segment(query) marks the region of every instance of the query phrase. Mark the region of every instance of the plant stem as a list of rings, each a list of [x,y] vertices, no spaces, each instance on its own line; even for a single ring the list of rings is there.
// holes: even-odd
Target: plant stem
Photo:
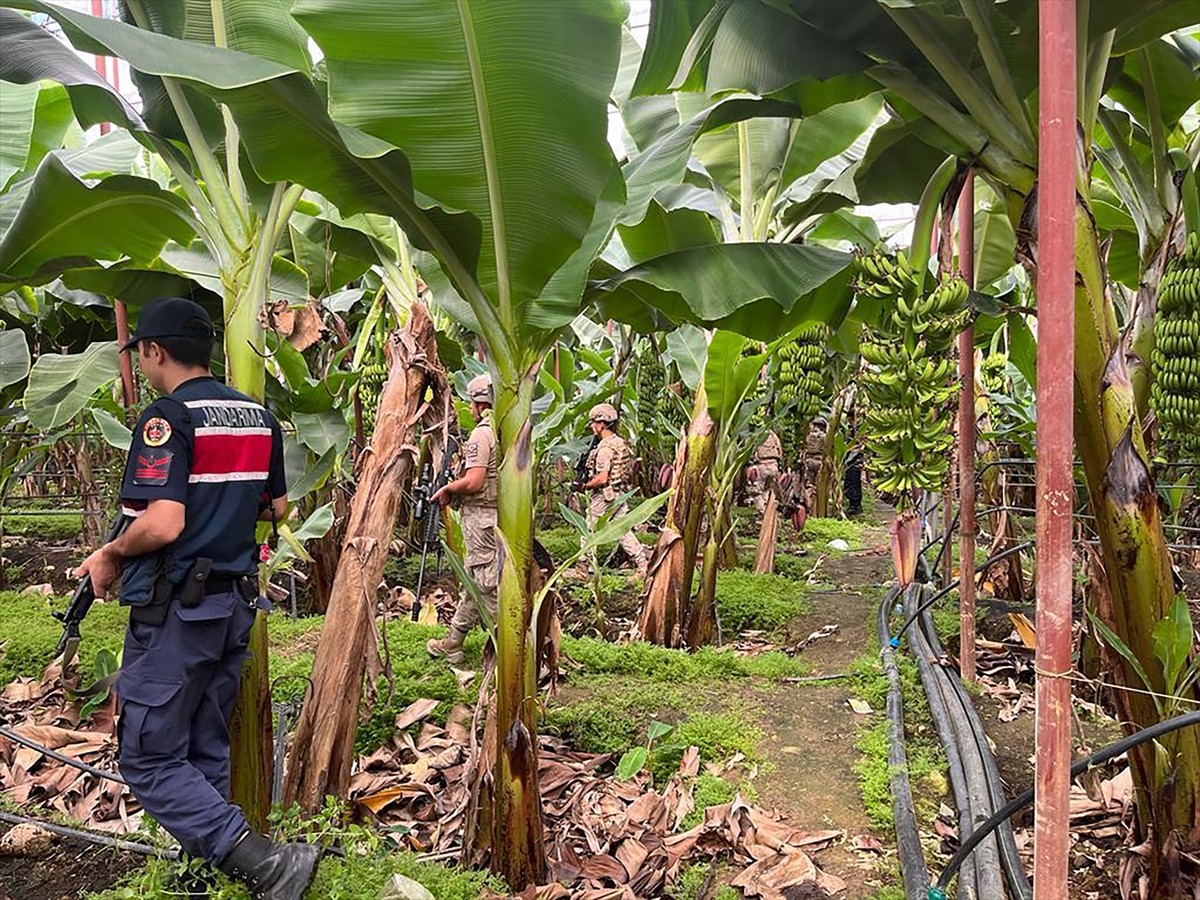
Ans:
[[[914,106],[919,111],[978,158],[981,165],[992,173],[1012,190],[1022,195],[1028,194],[1036,179],[1033,167],[1019,160],[992,142],[989,135],[940,96],[927,88],[907,70],[895,65],[878,65],[867,70],[867,74]]]
[[[535,385],[534,367],[530,364],[520,381],[497,380],[494,420],[498,431],[499,459],[498,550],[502,555],[496,631],[497,716],[494,781],[496,802],[492,868],[511,885],[544,884],[546,861],[538,778],[536,726],[537,707],[535,626],[531,585],[533,524],[533,497],[532,402]]]
[[[225,128],[226,173],[232,199],[246,221],[249,215],[249,204],[244,181],[240,169],[240,134],[235,120],[227,107],[221,103],[222,118]],[[215,46],[228,49],[228,44],[224,10],[224,0],[210,0],[210,4]]]
[[[171,77],[161,77],[162,82],[181,125],[194,158],[204,180],[223,233],[235,247],[244,247],[247,242],[247,223],[234,201],[228,185],[215,157],[208,145],[198,121],[179,84]],[[148,31],[152,30],[142,0],[126,0],[129,9],[138,27]]]
[[[1088,58],[1088,64],[1084,79],[1080,84],[1078,116],[1083,133],[1082,140],[1086,155],[1091,156],[1096,118],[1104,88],[1104,81],[1110,59],[1115,32],[1111,30],[1096,39],[1092,44]]]
[[[939,207],[957,169],[958,161],[956,157],[950,155],[935,171],[924,188],[917,211],[909,254],[909,259],[912,266],[919,274],[920,282],[917,292],[924,293],[924,281],[928,272],[932,235]]]
[[[1149,48],[1144,46],[1140,52],[1143,80],[1143,90],[1147,111],[1147,127],[1151,140],[1153,173],[1159,201],[1165,211],[1175,210],[1176,202],[1175,191],[1170,168],[1163,115]]]
[[[1023,113],[1010,117],[995,97],[987,90],[961,61],[959,53],[945,42],[935,19],[915,7],[899,8],[885,3],[884,9],[932,64],[973,117],[992,139],[1023,163],[1031,164],[1036,157],[1031,130]]]
[[[738,151],[739,155],[740,223],[740,236],[743,243],[754,240],[753,234],[754,222],[752,168],[750,154],[749,123],[745,120],[737,122]]]
[[[1017,124],[1027,141],[1032,143],[1034,136],[1028,110],[1017,93],[1011,72],[1005,60],[985,6],[977,0],[960,0],[960,4],[979,41],[979,48],[993,86],[1000,101],[1013,123]]]

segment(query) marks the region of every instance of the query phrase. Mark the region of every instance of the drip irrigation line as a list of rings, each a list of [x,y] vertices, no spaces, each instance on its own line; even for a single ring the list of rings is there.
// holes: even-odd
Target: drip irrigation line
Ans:
[[[1005,803],[1006,793],[991,746],[988,742],[985,728],[972,699],[958,674],[951,668],[941,663],[945,653],[930,613],[927,609],[921,616],[919,629],[938,664],[936,670],[942,674],[944,682],[948,684],[954,698],[958,701],[962,716],[984,770],[984,782],[988,795],[987,814],[991,815]],[[1020,900],[1032,900],[1032,889],[1017,848],[1011,824],[1007,822],[1000,826],[997,843],[1006,880],[1012,895]],[[960,841],[966,838],[960,833]]]
[[[85,772],[120,784],[127,785],[126,781],[118,774],[95,767],[81,760],[63,754],[37,743],[26,737],[6,727],[0,726],[0,736],[21,745],[39,752],[54,760]]]
[[[907,898],[916,900],[926,894],[929,884],[929,874],[921,843],[908,771],[908,763],[905,742],[902,686],[894,653],[888,641],[888,618],[891,605],[897,597],[899,589],[893,586],[885,595],[880,604],[877,617],[877,628],[882,663],[889,685],[886,705],[889,724],[889,750],[888,759],[898,857]]]
[[[72,828],[33,818],[0,811],[0,821],[14,825],[29,824],[59,836],[86,841],[97,845],[111,847],[119,850],[172,860],[178,859],[180,855],[179,849],[158,847],[136,842],[126,841],[106,835],[79,829]]]
[[[1034,799],[1036,791],[1032,788],[1018,796],[997,812],[965,841],[943,871],[935,885],[929,888],[927,895],[928,900],[947,900],[946,888],[954,875],[983,839],[1002,823],[1008,821],[1014,814],[1030,804]],[[1076,777],[1092,767],[1106,762],[1141,744],[1185,727],[1200,726],[1200,711],[1195,711],[1157,723],[1097,751],[1072,765],[1069,773],[1071,778]]]
[[[948,586],[933,594],[929,599],[924,601],[906,621],[894,637],[889,638],[890,645],[893,649],[898,648],[903,635],[918,617],[937,601],[959,587],[961,580],[961,576]],[[996,563],[1014,554],[1034,546],[1034,541],[1027,541],[996,553],[983,563],[976,567],[973,574],[977,574],[986,570]]]
[[[964,839],[972,833],[974,825],[967,783],[966,769],[950,717],[946,698],[940,686],[933,683],[934,678],[926,654],[919,652],[914,652],[930,710],[930,714],[946,755],[948,776],[954,800],[959,826],[959,838]],[[967,900],[980,894],[971,894],[972,889],[979,891],[976,861],[973,857],[965,860],[958,880],[960,900]]]

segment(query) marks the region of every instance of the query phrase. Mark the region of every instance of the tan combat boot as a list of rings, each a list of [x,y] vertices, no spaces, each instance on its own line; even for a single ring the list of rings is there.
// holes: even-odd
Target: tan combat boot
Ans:
[[[445,658],[451,665],[462,665],[465,660],[463,649],[463,644],[466,635],[452,627],[445,639],[433,639],[427,642],[426,648],[428,653],[435,658]]]

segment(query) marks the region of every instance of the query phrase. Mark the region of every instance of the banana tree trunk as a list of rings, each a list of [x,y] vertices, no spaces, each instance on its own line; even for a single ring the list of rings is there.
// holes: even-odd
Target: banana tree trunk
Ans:
[[[492,869],[516,889],[545,882],[547,867],[539,788],[536,727],[537,705],[537,647],[533,601],[533,529],[534,461],[532,445],[532,402],[535,384],[534,368],[527,370],[515,385],[502,378],[496,389],[496,416],[499,451],[498,484],[499,499],[497,544],[502,556],[496,631],[496,668],[497,686],[494,773],[495,812],[492,821]]]
[[[778,495],[773,491],[769,495],[760,530],[760,534],[756,550],[754,570],[755,574],[773,574],[779,518],[778,513]]]
[[[697,392],[691,421],[678,446],[672,478],[673,493],[669,500],[664,525],[651,557],[645,597],[639,623],[639,630],[643,639],[661,645],[676,647],[682,643],[688,603],[695,566],[695,559],[710,470],[715,459],[717,427],[709,413],[706,393],[702,385]]]
[[[719,568],[727,570],[734,569],[738,567],[737,542],[736,533],[729,503],[722,505],[718,519],[714,524],[715,531],[720,537],[717,560]]]
[[[238,696],[230,723],[231,797],[242,809],[250,825],[260,831],[267,830],[273,775],[271,699],[268,661],[269,651],[266,613],[259,611],[250,632],[248,653],[243,667]],[[256,295],[255,285],[243,283],[224,295],[225,347],[227,379],[232,387],[261,402],[265,391],[265,357],[262,352],[265,338],[257,317],[266,291]]]
[[[824,438],[822,455],[817,474],[813,515],[822,518],[831,516],[835,511],[834,498],[838,482],[837,477],[837,466],[835,458],[835,446],[836,436],[840,428],[845,406],[844,394],[835,399]]]
[[[1143,664],[1154,692],[1164,692],[1162,666],[1156,658],[1152,633],[1174,599],[1173,576],[1135,396],[1111,301],[1105,290],[1104,267],[1091,211],[1080,201],[1076,215],[1076,276],[1075,418],[1076,440],[1097,528],[1110,603],[1108,625]],[[1165,873],[1161,867],[1168,842],[1189,837],[1200,825],[1200,736],[1195,729],[1183,729],[1162,741],[1163,753],[1149,743],[1131,751],[1140,832],[1154,842],[1150,858],[1153,887]],[[1158,721],[1159,714],[1152,698],[1141,693],[1118,691],[1117,700],[1123,724],[1130,733]],[[1108,660],[1120,684],[1144,691],[1140,678],[1117,653]],[[1188,699],[1200,699],[1194,688]]]
[[[704,549],[701,573],[701,582],[697,598],[687,622],[687,641],[690,649],[695,650],[713,643],[716,633],[716,580],[720,561],[719,538],[715,532],[710,534]]]
[[[390,371],[381,393],[370,453],[363,453],[346,529],[346,536],[313,666],[313,686],[299,718],[284,789],[285,804],[297,803],[311,813],[319,809],[328,795],[344,797],[349,785],[370,630],[375,627],[375,598],[390,545],[403,485],[415,462],[413,432],[423,414],[442,409],[447,385],[438,360],[434,328],[423,305],[415,303],[405,329],[391,338]],[[426,405],[425,394],[432,387],[434,397]]]

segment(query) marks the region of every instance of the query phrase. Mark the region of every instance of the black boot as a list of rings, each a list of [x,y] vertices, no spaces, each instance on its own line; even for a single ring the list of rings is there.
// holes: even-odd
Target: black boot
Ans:
[[[256,900],[300,900],[313,880],[321,851],[317,846],[301,843],[278,844],[250,829],[239,839],[226,859],[218,866],[224,873],[247,884]]]

